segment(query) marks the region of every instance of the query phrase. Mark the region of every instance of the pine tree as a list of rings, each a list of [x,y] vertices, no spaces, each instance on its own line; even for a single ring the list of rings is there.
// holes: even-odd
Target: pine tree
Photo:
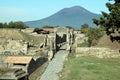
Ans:
[[[104,26],[106,30],[107,35],[109,35],[113,37],[112,35],[115,34],[117,35],[115,39],[120,40],[120,0],[108,0],[110,1],[114,1],[114,3],[113,4],[109,3],[106,3],[106,5],[109,11],[109,13],[107,13],[103,11],[102,12],[102,16],[98,19],[93,19],[93,22],[97,25]]]

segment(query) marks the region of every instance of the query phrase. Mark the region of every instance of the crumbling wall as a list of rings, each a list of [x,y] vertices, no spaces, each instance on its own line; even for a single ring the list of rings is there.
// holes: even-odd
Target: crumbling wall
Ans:
[[[27,54],[28,48],[28,43],[24,41],[16,40],[8,40],[7,44],[5,48],[4,53],[7,54],[11,53],[12,54],[16,54],[14,55],[21,54]],[[8,52],[9,52],[10,53],[8,53]]]
[[[94,56],[100,58],[116,58],[120,57],[119,50],[114,50],[107,48],[97,48],[89,47],[91,48],[87,47],[80,47],[76,48],[76,54],[77,58],[79,56]]]
[[[7,67],[7,64],[4,63],[4,59],[5,60],[7,56],[3,55],[0,55],[0,68],[5,67]]]
[[[76,44],[80,44],[83,43],[89,39],[84,35],[86,34],[77,34],[74,36],[76,36],[75,40]]]

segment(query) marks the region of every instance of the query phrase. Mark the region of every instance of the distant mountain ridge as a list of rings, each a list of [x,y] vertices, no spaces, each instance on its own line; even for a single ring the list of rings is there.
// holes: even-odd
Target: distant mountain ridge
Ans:
[[[75,28],[76,29],[80,29],[80,27],[81,25],[86,23],[93,27],[94,26],[96,25],[94,23],[93,25],[92,19],[95,18],[97,18],[101,16],[98,14],[93,13],[89,11],[82,7],[78,6],[72,6],[74,7],[66,8],[65,8],[50,16],[46,18],[38,20],[25,22],[28,26],[33,27],[41,27],[46,25],[55,26],[59,26],[57,25],[62,26],[70,26]]]

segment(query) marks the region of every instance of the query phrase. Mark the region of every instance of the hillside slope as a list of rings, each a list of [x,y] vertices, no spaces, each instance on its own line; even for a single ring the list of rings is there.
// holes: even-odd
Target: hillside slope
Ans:
[[[116,42],[117,41],[112,42],[109,37],[110,36],[104,35],[101,39],[100,37],[99,43],[98,41],[97,47],[107,47],[108,48],[120,50],[120,43]]]
[[[80,29],[80,25],[84,24],[85,23],[86,23],[93,27],[94,26],[95,26],[92,21],[93,18],[97,18],[101,16],[97,14],[95,14],[89,11],[82,7],[78,6],[72,6],[74,7],[66,8],[65,8],[50,16],[46,18],[39,20],[34,21],[30,21],[26,22],[27,25],[31,27],[41,27],[46,25],[57,26],[57,25],[62,26],[71,26],[75,28],[76,29]]]
[[[0,38],[9,39],[18,39],[16,40],[20,39],[24,39],[23,35],[21,34],[20,33],[18,29],[0,29]]]
[[[37,36],[29,35],[23,32],[22,32],[18,29],[0,29],[0,44],[4,44],[8,41],[7,40],[11,39],[18,40],[23,40],[34,43],[35,44],[39,44],[43,42],[44,41],[44,37],[42,36]]]

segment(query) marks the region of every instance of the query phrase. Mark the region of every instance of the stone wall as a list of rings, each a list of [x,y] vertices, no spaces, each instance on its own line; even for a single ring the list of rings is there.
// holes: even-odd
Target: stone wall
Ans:
[[[83,43],[89,39],[84,35],[86,34],[76,34],[75,37],[76,35],[75,42],[78,44]]]
[[[0,68],[4,67],[2,68],[7,67],[7,64],[4,63],[4,60],[8,57],[4,55],[0,55]]]
[[[0,45],[0,54],[4,54],[13,55],[18,55],[19,54],[20,55],[27,54],[28,48],[28,43],[24,41],[20,40],[22,41],[18,40],[8,40],[6,44],[4,46]]]
[[[80,47],[76,48],[76,57],[81,56],[94,56],[100,58],[116,58],[120,57],[120,55],[119,50],[114,50],[107,48],[96,48],[90,47],[92,48],[86,47]]]
[[[12,50],[17,52],[15,53],[20,53],[27,54],[27,50],[28,44],[27,42],[21,41],[17,40],[19,41],[15,40],[8,40],[8,43],[6,49],[10,51],[12,51]]]

